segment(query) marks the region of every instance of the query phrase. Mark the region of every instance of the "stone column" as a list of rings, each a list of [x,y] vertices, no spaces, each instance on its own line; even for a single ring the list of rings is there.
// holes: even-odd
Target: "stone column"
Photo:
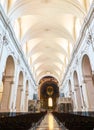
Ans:
[[[82,111],[82,107],[81,94],[79,85],[75,85],[75,90],[77,101],[77,111]]]
[[[11,98],[10,100],[11,96],[11,91],[12,93],[11,89],[12,90],[13,76],[4,76],[3,79],[3,94],[1,104],[1,110],[0,111],[5,112],[9,112],[11,108],[10,107],[11,102],[10,104],[10,102]]]
[[[87,111],[94,111],[94,104],[93,99],[94,101],[94,87],[92,79],[92,76],[85,76],[84,79],[83,87],[84,91],[83,90],[84,94],[84,98],[86,102],[86,105]]]
[[[83,98],[83,106],[85,111],[88,111],[89,105],[89,100],[87,90],[85,81],[84,83],[83,81],[82,86]]]
[[[13,109],[14,105],[14,94],[15,96],[14,85],[15,85],[14,82],[11,82],[11,91],[10,100],[9,107],[11,112],[15,111],[14,110],[14,107]]]
[[[16,98],[17,96],[16,101],[16,112],[21,112],[21,100],[23,89],[23,85],[18,85],[17,93]]]
[[[28,112],[28,91],[26,91],[25,96],[25,104],[24,108],[25,112]]]
[[[74,99],[75,106],[74,111],[77,111],[78,106],[77,101],[76,93],[77,89],[74,89],[73,95]]]
[[[86,102],[84,98],[83,89],[84,84],[85,85],[84,83],[82,87],[82,84],[80,87],[81,93],[82,105],[82,111],[86,111]]]
[[[72,105],[71,103],[72,106],[72,109],[75,109],[75,103],[74,96],[74,92],[70,91],[70,96],[72,101]]]

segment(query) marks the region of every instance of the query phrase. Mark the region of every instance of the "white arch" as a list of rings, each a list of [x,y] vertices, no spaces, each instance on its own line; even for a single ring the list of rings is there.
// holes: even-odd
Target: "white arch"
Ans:
[[[60,84],[59,77],[55,75],[50,73],[51,74],[42,74],[37,80],[37,84],[39,84],[39,82],[43,77],[47,76],[51,76],[57,79],[57,80]]]
[[[49,64],[44,63],[41,65],[36,69],[35,68],[36,73],[38,70],[42,70],[44,68],[48,69],[51,68],[57,70],[61,72],[61,70],[58,66],[53,63],[54,64],[48,63]]]
[[[60,52],[65,55],[67,56],[67,54],[66,50],[62,47],[60,47],[62,46],[56,43],[51,43],[51,41],[47,43],[48,42],[44,43],[46,42],[44,41],[41,42],[36,44],[29,53],[28,55],[30,56],[31,55],[37,52],[39,52],[39,50],[42,51],[44,49],[46,48],[44,47],[54,49],[54,51],[59,52]],[[41,45],[42,45],[42,46],[41,47]]]
[[[48,61],[48,62],[51,61],[55,62],[53,61],[58,62],[63,65],[64,65],[63,57],[61,60],[61,58],[56,55],[58,54],[54,54],[54,58],[52,54],[52,57],[50,54],[50,56],[46,54],[42,55],[44,54],[40,54],[36,59],[35,58],[33,62],[32,60],[32,66],[35,66],[33,65],[41,62]]]
[[[9,13],[10,20],[11,19],[17,19],[17,18],[22,16],[25,15],[31,15],[33,14],[38,15],[40,14],[45,15],[46,12],[47,12],[49,11],[43,12],[45,11],[43,11],[45,7],[45,10],[49,8],[49,10],[52,9],[54,10],[51,12],[48,12],[54,14],[59,13],[63,14],[64,12],[64,14],[67,13],[72,14],[78,17],[83,17],[83,16],[85,13],[83,8],[80,3],[81,2],[79,2],[76,0],[64,0],[53,3],[55,2],[53,2],[45,4],[45,1],[44,4],[40,1],[22,0],[18,0],[20,1],[16,1],[14,5],[12,7]],[[56,11],[53,9],[57,9]]]
[[[43,23],[40,21],[39,23],[35,24],[28,29],[30,30],[26,30],[28,31],[24,34],[22,41],[22,45],[28,41],[34,38],[39,38],[40,37],[44,38],[44,39],[48,37],[51,41],[52,39],[57,37],[57,38],[61,37],[67,39],[71,42],[74,43],[74,40],[72,36],[66,28],[58,24],[52,23],[54,24],[49,23],[51,24]],[[46,33],[46,37],[45,35]]]

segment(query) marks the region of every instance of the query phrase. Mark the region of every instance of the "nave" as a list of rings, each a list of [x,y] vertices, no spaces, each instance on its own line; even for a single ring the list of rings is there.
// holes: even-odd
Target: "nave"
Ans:
[[[82,112],[77,113],[73,112],[69,113],[65,113],[55,112],[55,111],[50,113],[49,111],[47,112],[43,112],[31,113],[33,112],[25,113],[0,113],[0,130],[94,130],[94,112]]]
[[[36,130],[61,130],[61,129],[58,124],[56,120],[55,120],[53,115],[51,113],[47,113],[47,114],[40,124],[37,128]]]
[[[0,130],[64,130],[60,127],[67,127],[64,129],[71,130],[94,130],[94,66],[94,0],[0,0]],[[48,112],[53,110],[52,114]]]
[[[0,112],[28,112],[37,111],[39,112],[51,109],[54,111],[63,112],[90,112],[94,112],[94,102],[92,102],[94,99],[94,35],[94,0],[26,0],[0,0]],[[51,102],[51,104],[48,103]]]

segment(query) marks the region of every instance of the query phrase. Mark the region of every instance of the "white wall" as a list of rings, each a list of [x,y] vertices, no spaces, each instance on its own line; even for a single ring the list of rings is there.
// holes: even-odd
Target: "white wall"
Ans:
[[[65,94],[66,97],[69,97],[70,96],[68,90],[69,92],[69,88],[68,83],[70,79],[72,86],[71,84],[72,88],[72,93],[75,95],[74,82],[73,74],[75,70],[76,71],[78,75],[78,78],[79,86],[82,86],[83,95],[84,97],[84,101],[86,105],[86,107],[84,104],[82,100],[82,112],[83,111],[91,111],[93,110],[94,112],[94,106],[91,107],[87,96],[87,92],[85,84],[83,75],[82,70],[83,72],[82,67],[82,60],[85,54],[87,54],[89,58],[92,72],[92,77],[94,74],[94,18],[93,14],[94,16],[93,10],[94,2],[93,5],[92,5],[90,10],[86,18],[85,19],[83,24],[81,28],[80,35],[75,46],[74,51],[71,57],[70,64],[69,62],[68,68],[63,78],[62,83],[61,91]],[[74,111],[80,111],[77,108],[77,102],[76,98],[74,95],[75,105]],[[89,39],[89,34],[91,35],[91,39]],[[82,97],[80,98],[82,99]]]

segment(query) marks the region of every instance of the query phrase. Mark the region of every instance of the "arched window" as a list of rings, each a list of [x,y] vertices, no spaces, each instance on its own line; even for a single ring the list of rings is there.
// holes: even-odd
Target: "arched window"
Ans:
[[[48,100],[48,106],[51,107],[53,106],[53,101],[51,97],[49,97]]]

